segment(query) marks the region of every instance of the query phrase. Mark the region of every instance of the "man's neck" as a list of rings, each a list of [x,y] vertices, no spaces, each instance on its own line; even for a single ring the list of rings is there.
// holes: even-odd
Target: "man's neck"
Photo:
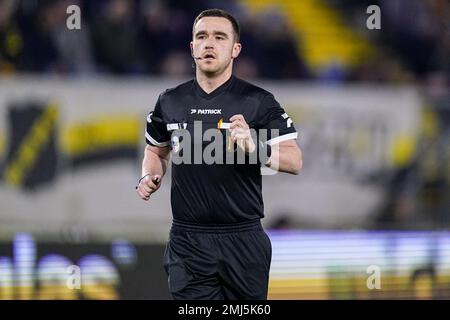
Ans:
[[[198,84],[205,92],[209,94],[210,93],[219,87],[223,84],[228,80],[229,80],[232,74],[232,70],[233,69],[229,68],[223,72],[219,75],[215,75],[210,77],[201,72],[197,70],[196,73],[196,79]]]

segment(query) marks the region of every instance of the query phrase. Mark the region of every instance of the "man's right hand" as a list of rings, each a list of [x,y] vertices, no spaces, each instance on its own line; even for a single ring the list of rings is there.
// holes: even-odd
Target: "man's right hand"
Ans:
[[[148,201],[150,197],[151,194],[158,190],[161,184],[161,179],[163,178],[159,175],[147,175],[142,179],[136,187],[136,190],[140,198],[146,201]]]

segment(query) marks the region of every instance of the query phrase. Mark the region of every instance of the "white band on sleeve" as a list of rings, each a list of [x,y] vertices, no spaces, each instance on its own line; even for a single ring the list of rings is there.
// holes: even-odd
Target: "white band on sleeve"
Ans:
[[[154,139],[146,132],[145,133],[145,137],[149,140],[151,144],[156,146],[159,147],[165,147],[170,145],[170,140],[162,142],[158,142]]]
[[[177,130],[186,129],[187,127],[187,123],[170,123],[172,124],[167,124],[166,127],[168,131]]]
[[[279,143],[285,141],[293,139],[297,139],[298,135],[298,132],[295,132],[291,133],[276,137],[267,141],[266,143],[271,146]]]

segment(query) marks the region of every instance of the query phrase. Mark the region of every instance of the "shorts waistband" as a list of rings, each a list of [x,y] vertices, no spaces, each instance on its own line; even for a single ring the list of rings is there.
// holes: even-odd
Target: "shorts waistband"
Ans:
[[[183,230],[188,231],[208,233],[218,233],[237,232],[259,230],[263,230],[262,225],[260,219],[251,220],[237,223],[223,224],[200,224],[173,219],[172,226],[173,229]]]

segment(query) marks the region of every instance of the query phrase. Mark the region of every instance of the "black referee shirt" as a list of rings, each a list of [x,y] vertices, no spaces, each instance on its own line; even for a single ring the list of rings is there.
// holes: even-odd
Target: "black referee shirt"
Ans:
[[[271,93],[232,75],[229,80],[209,94],[204,91],[194,79],[164,92],[159,97],[153,112],[148,115],[145,135],[147,144],[159,147],[172,147],[172,157],[174,152],[187,152],[186,146],[192,146],[190,162],[172,164],[171,205],[174,219],[187,222],[202,224],[222,224],[237,223],[262,218],[264,214],[262,192],[261,163],[250,163],[238,164],[236,158],[234,163],[226,162],[227,144],[227,128],[233,115],[242,114],[249,126],[257,131],[267,129],[267,136],[258,135],[263,142],[271,145],[287,140],[297,138],[297,133],[290,119]],[[211,141],[204,141],[198,134],[215,127],[223,135],[223,162],[208,164],[202,159],[194,161],[194,143],[201,144],[201,151],[205,149]],[[184,142],[181,134],[189,132],[192,140],[180,150],[180,142]],[[278,136],[273,136],[270,129],[278,130]],[[194,124],[198,129],[201,125],[202,131],[194,130]]]

